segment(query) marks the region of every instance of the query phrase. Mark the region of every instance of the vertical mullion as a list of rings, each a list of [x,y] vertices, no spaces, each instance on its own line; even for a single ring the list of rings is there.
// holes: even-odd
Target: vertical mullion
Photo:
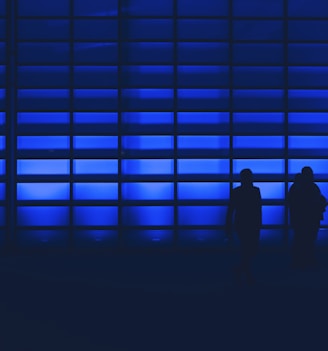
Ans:
[[[121,0],[118,0],[118,35],[117,39],[118,51],[117,63],[118,77],[117,87],[118,91],[118,109],[117,113],[118,133],[118,172],[117,176],[118,188],[118,246],[121,248],[123,244],[124,237],[122,211],[123,211],[122,196],[122,159],[123,155],[122,144],[122,89],[122,24],[123,26],[122,9],[123,5]]]

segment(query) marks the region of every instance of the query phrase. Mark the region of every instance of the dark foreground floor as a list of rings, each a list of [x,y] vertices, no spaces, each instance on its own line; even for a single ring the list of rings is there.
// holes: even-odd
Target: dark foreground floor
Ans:
[[[256,274],[259,282],[253,287],[237,286],[230,275],[230,268],[236,259],[235,253],[153,253],[115,253],[82,254],[14,255],[0,257],[0,275],[1,279],[0,296],[0,351],[75,350],[106,351],[145,350],[163,351],[188,350],[259,350],[263,351],[294,350],[328,350],[328,253],[320,252],[321,270],[317,272],[296,272],[288,269],[288,256],[283,253],[273,252],[261,253],[257,259]]]

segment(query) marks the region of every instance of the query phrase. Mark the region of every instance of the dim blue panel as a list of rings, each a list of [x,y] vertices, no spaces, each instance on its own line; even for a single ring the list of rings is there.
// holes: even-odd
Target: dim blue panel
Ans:
[[[124,149],[145,150],[169,150],[173,149],[174,140],[172,136],[123,136],[122,139],[122,144]]]
[[[229,35],[229,22],[226,20],[216,20],[208,19],[204,20],[198,19],[186,20],[182,19],[178,21],[178,32],[179,40],[217,40],[228,41]]]
[[[0,151],[1,151],[5,150],[6,144],[6,137],[4,136],[0,136]]]
[[[70,120],[70,116],[69,113],[65,112],[19,112],[17,115],[17,120],[18,124],[31,124],[35,125],[42,124],[69,124]]]
[[[239,149],[282,149],[284,146],[284,137],[282,136],[236,136],[234,137],[233,138],[233,144],[234,148]]]
[[[0,66],[0,86],[5,86],[6,82],[6,72],[7,74],[6,66],[2,65],[4,66]]]
[[[74,236],[74,246],[78,248],[85,247],[91,247],[95,246],[99,247],[110,246],[115,246],[118,241],[118,235],[117,231],[113,230],[106,230],[92,229],[90,230],[79,230],[75,231]]]
[[[211,64],[215,65],[222,64],[228,64],[229,60],[229,45],[225,43],[178,43],[178,59],[180,64]]]
[[[229,174],[229,160],[221,159],[179,159],[178,162],[178,171],[179,175],[184,174]]]
[[[283,64],[284,56],[283,44],[233,44],[233,64],[246,64],[244,65],[252,64],[267,65],[271,65]]]
[[[288,94],[289,102],[289,109],[298,111],[307,110],[317,110],[328,109],[328,90],[289,90]]]
[[[101,183],[74,183],[73,186],[74,200],[117,200],[118,196],[118,187],[117,183]]]
[[[124,200],[174,200],[174,188],[173,183],[161,182],[162,183],[150,182],[141,182],[137,183],[123,183],[122,188],[122,196]]]
[[[3,40],[3,42],[6,38],[6,20],[0,19],[0,40]],[[1,14],[1,2],[0,4],[0,16]]]
[[[117,122],[117,112],[75,112],[74,115],[74,124],[101,124],[99,125],[106,124],[116,124]]]
[[[328,133],[328,113],[324,112],[307,112],[309,113],[303,112],[297,113],[289,113],[288,121],[289,123],[289,132],[296,133],[307,133],[311,132],[316,133]]]
[[[79,88],[84,87],[117,87],[118,81],[118,71],[117,67],[112,67],[100,66],[96,67],[92,66],[78,66],[74,68],[74,86]]]
[[[174,218],[174,210],[173,206],[130,206],[128,207],[123,207],[123,221],[124,225],[141,225],[152,226],[169,225],[173,225],[174,221],[173,216]]]
[[[325,0],[289,0],[288,3],[288,15],[294,17],[327,17],[328,11],[328,2]]]
[[[6,113],[4,112],[0,112],[0,126],[4,126],[5,125],[6,117]]]
[[[173,40],[174,35],[173,32],[173,20],[163,19],[132,19],[126,20],[123,24],[123,29],[122,34],[123,40],[143,40],[147,41],[151,40],[154,41],[169,40]]]
[[[211,247],[219,245],[221,246],[225,244],[226,235],[223,230],[204,229],[194,230],[186,229],[188,230],[179,230],[178,242],[179,246],[193,246],[197,247],[204,246],[211,246]]]
[[[174,94],[173,89],[123,89],[122,92],[123,104],[126,109],[135,110],[141,109],[152,110],[165,109],[163,110],[173,109],[173,100]]]
[[[118,145],[118,137],[116,136],[75,136],[74,138],[73,136],[74,149],[87,149],[91,150],[96,149],[117,149]]]
[[[60,110],[61,109],[69,109],[69,90],[67,89],[19,89],[17,94],[18,96],[18,104],[20,109],[38,110],[38,111],[46,109]]]
[[[5,43],[0,43],[0,64],[6,64],[6,47]]]
[[[118,12],[118,0],[94,0],[90,1],[80,0],[74,0],[74,15],[77,16],[117,16]]]
[[[204,109],[206,110],[211,109],[228,109],[229,103],[229,89],[178,89],[178,109]]]
[[[23,226],[63,226],[69,224],[69,207],[65,206],[17,206],[17,219],[18,225]]]
[[[178,83],[179,87],[210,87],[229,86],[229,70],[228,66],[178,66]]]
[[[226,206],[179,206],[178,211],[178,219],[179,225],[224,225],[226,218],[226,210],[227,212]]]
[[[69,16],[69,12],[70,6],[68,0],[58,0],[45,3],[44,0],[18,0],[18,12],[19,16]]]
[[[68,175],[70,172],[70,164],[69,160],[17,160],[17,174],[20,175]]]
[[[237,89],[233,91],[233,98],[234,108],[239,111],[244,110],[252,110],[256,111],[263,110],[282,110],[284,107],[284,90],[268,90],[254,90],[237,90]]]
[[[69,200],[70,196],[70,188],[69,183],[17,183],[17,199],[20,200]]]
[[[235,87],[243,87],[247,88],[266,87],[278,88],[284,85],[284,67],[233,67],[233,83]]]
[[[5,16],[6,14],[6,4],[7,4],[6,0],[1,0],[0,3],[0,16]]]
[[[88,41],[86,40],[109,41],[114,41],[118,39],[118,24],[117,20],[103,20],[99,19],[93,20],[90,19],[86,20],[74,20],[74,40],[81,40]],[[89,29],[92,28],[92,30]]]
[[[6,208],[1,206],[0,209],[0,226],[2,226],[6,225]]]
[[[116,160],[88,160],[80,159],[78,160],[74,160],[73,163],[74,173],[75,175],[92,174],[117,174],[118,170],[118,161]]]
[[[262,206],[262,224],[265,225],[281,225],[285,223],[284,219],[285,207],[283,206]]]
[[[6,161],[2,159],[0,159],[0,175],[4,175],[6,171]]]
[[[322,156],[324,157],[328,155],[328,136],[288,136],[288,141],[289,155],[295,157],[309,157]]]
[[[155,1],[143,0],[122,0],[121,5],[122,3],[122,9],[125,14],[133,16],[173,16],[173,0],[159,0]]]
[[[36,229],[38,230],[32,229],[34,230],[19,230],[17,234],[17,242],[19,246],[24,247],[63,247],[67,248],[69,235],[66,230],[44,230]]]
[[[317,242],[320,247],[327,247],[328,245],[328,229],[326,228],[320,228],[318,232]]]
[[[46,40],[50,41],[55,40],[60,40],[64,41],[69,40],[70,36],[70,29],[68,20],[53,20],[55,19],[47,20],[36,19],[30,20],[25,19],[18,21],[18,40]]]
[[[172,64],[173,59],[174,47],[172,43],[148,43],[130,43],[122,44],[122,58],[124,64]]]
[[[94,43],[74,43],[74,58],[75,64],[83,64],[87,65],[98,64],[96,65],[102,64],[104,65],[117,64],[118,54],[118,50],[117,43],[110,43],[106,42],[104,43]]]
[[[174,114],[171,112],[123,112],[122,115],[123,123],[129,124],[133,124],[142,126],[147,125],[165,125],[169,124],[169,125],[173,124],[174,120]]]
[[[233,0],[233,15],[236,16],[262,17],[282,17],[284,14],[284,0],[246,0],[248,1],[240,0]]]
[[[157,159],[145,159],[143,160],[122,160],[122,173],[126,175],[172,175],[174,172],[174,165],[172,160],[165,159],[161,160]]]
[[[69,43],[19,43],[18,46],[18,58],[19,64],[65,64],[69,63]]]
[[[174,85],[174,73],[173,66],[158,66],[153,65],[149,66],[122,66],[122,84],[126,87],[139,87],[137,88],[146,87],[170,87]]]
[[[260,245],[269,246],[269,247],[276,246],[282,247],[282,246],[284,242],[284,235],[283,230],[279,229],[278,230],[270,229],[261,229],[260,236]]]
[[[328,58],[328,44],[288,44],[288,58],[289,64],[294,65],[292,64],[299,65],[326,65]]]
[[[228,149],[229,147],[229,137],[227,136],[178,136],[178,148],[181,149]]]
[[[69,149],[70,142],[69,137],[61,136],[17,136],[17,146],[18,150],[22,150],[26,149],[33,150],[40,150],[49,149],[58,150]]]
[[[229,0],[219,0],[221,1],[213,0],[203,0],[201,3],[187,0],[178,0],[178,15],[181,16],[228,16],[229,8]]]
[[[314,173],[314,178],[316,178],[316,175],[323,176],[321,175],[327,176],[328,174],[327,164],[327,160],[323,159],[290,159],[288,162],[289,173],[291,174],[295,174],[301,172],[301,171],[304,166],[308,166],[312,168]]]
[[[328,67],[288,67],[288,81],[289,87],[328,87]]]
[[[209,127],[212,131],[213,128],[218,129],[222,131],[224,130],[228,131],[229,123],[229,113],[225,112],[178,112],[178,124],[181,128],[182,131],[186,130],[186,126],[194,127],[198,130],[203,127]]]
[[[283,175],[285,169],[284,164],[284,160],[282,159],[276,159],[278,160],[272,159],[271,160],[265,159],[260,159],[256,160],[252,159],[242,159],[238,160],[234,160],[233,163],[233,173],[235,174],[239,173],[242,169],[247,168],[251,169],[254,174],[260,173],[261,174],[279,174]]]
[[[0,200],[5,200],[6,196],[6,184],[4,183],[0,183]]]
[[[19,87],[48,87],[46,88],[55,87],[64,87],[70,84],[70,74],[69,67],[44,66],[34,67],[18,67],[18,83]]]
[[[313,21],[309,20],[298,20],[294,21],[289,19],[288,24],[288,35],[289,41],[324,41],[328,40],[328,22],[324,20],[317,20]]]
[[[75,108],[81,110],[85,109],[90,110],[96,110],[117,109],[118,100],[118,94],[117,89],[75,89],[74,94]]]
[[[280,134],[284,132],[284,113],[260,112],[253,113],[245,112],[238,112],[233,114],[233,127],[235,132],[242,133],[253,133],[255,129],[258,132],[275,132]]]
[[[74,225],[83,226],[102,226],[117,225],[118,219],[118,211],[117,207],[111,206],[75,206],[73,210],[74,210]]]
[[[173,230],[158,229],[153,230],[140,230],[124,231],[124,241],[127,246],[140,247],[148,246],[155,247],[161,247],[173,244],[174,237]]]
[[[270,41],[273,40],[283,40],[283,21],[275,21],[253,20],[235,20],[233,23],[233,40],[241,40],[250,41],[261,40],[259,41],[266,40]]]
[[[179,200],[225,200],[229,198],[229,183],[202,182],[186,182],[182,183],[178,183],[178,196]]]

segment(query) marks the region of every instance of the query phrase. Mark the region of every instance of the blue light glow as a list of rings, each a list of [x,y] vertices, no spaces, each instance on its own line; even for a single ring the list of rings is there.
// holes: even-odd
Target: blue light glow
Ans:
[[[69,183],[17,183],[17,199],[20,200],[69,200],[70,192]]]
[[[87,160],[81,159],[79,160],[74,160],[73,163],[74,174],[78,175],[79,174],[83,175],[84,174],[117,174],[118,168],[118,161],[116,160]]]
[[[70,167],[69,160],[46,160],[17,160],[17,174],[20,175],[66,175],[70,174]]]
[[[179,206],[178,213],[178,219],[179,225],[224,225],[226,217],[226,210],[227,212],[226,206]]]
[[[173,149],[173,137],[169,136],[124,136],[122,140],[123,148],[127,149],[144,150],[154,150]]]
[[[229,160],[222,159],[218,160],[212,159],[182,159],[178,161],[178,173],[181,174],[229,174]]]
[[[59,149],[69,149],[69,137],[59,136],[19,136],[17,139],[17,146],[18,150],[22,150],[27,149],[31,150],[50,149],[58,150]]]
[[[174,210],[173,206],[127,206],[123,208],[123,219],[124,225],[131,225],[129,226],[137,225],[154,226],[169,225],[173,225],[174,218],[173,216]]]
[[[142,182],[138,183],[122,183],[122,196],[124,200],[174,200],[174,184],[165,182],[158,183],[154,182]]]
[[[118,196],[118,183],[107,183],[101,182],[103,183],[97,182],[99,183],[73,183],[73,189],[74,199],[77,200],[117,200]]]
[[[66,206],[17,206],[17,221],[19,226],[64,226],[69,224],[69,208]]]
[[[229,197],[229,183],[201,182],[183,182],[185,183],[180,182],[178,185],[178,198],[181,200],[227,200]]]
[[[96,149],[116,149],[118,144],[118,140],[117,136],[78,136],[74,137],[74,149],[91,149],[89,150]]]
[[[74,224],[78,226],[106,226],[117,225],[117,218],[118,212],[117,207],[111,206],[91,206],[74,206]]]
[[[145,159],[143,160],[122,160],[122,173],[128,175],[172,175],[174,171],[174,167],[173,160],[167,160],[163,159],[163,160],[157,159],[159,160],[153,159],[149,160]]]
[[[65,113],[59,112],[21,112],[17,114],[17,118],[18,124],[33,124],[37,125],[42,124],[68,124],[70,119],[69,113],[63,112]]]

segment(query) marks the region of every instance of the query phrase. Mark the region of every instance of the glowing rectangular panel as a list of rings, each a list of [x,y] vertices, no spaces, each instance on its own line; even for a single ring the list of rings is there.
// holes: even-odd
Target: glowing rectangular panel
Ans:
[[[303,133],[310,133],[308,132],[317,133],[328,133],[328,112],[295,112],[293,113],[289,113],[288,119],[289,125],[289,132],[302,134]]]
[[[73,138],[74,148],[77,149],[87,149],[91,150],[102,149],[116,149],[118,145],[118,137],[116,136],[77,136]]]
[[[137,183],[122,183],[122,195],[123,199],[128,200],[174,200],[174,187],[173,183],[161,182],[160,183],[154,182],[141,182]]]
[[[284,160],[282,159],[270,159],[272,160],[262,159],[254,160],[250,159],[246,160],[247,159],[241,159],[239,160],[234,160],[233,163],[233,173],[239,173],[242,169],[246,168],[250,168],[254,174],[258,173],[263,174],[283,174],[285,169],[284,164]]]
[[[312,168],[315,176],[318,175],[322,175],[326,176],[328,175],[327,162],[325,159],[291,159],[288,161],[289,173],[291,174],[295,174],[301,172],[301,170],[304,166],[308,166]]]
[[[104,226],[117,225],[118,217],[118,211],[117,207],[111,206],[91,206],[74,206],[74,224],[80,226]]]
[[[17,199],[20,200],[69,200],[70,196],[70,190],[69,183],[17,183]]]
[[[229,160],[203,159],[179,159],[178,162],[178,173],[181,174],[229,174]]]
[[[245,112],[237,112],[233,114],[233,128],[235,132],[242,133],[253,133],[255,129],[260,133],[274,132],[281,135],[284,131],[284,113],[278,112],[251,112],[253,113]]]
[[[280,136],[235,136],[237,137],[233,137],[233,142],[234,148],[241,149],[282,149],[284,146],[284,137]]]
[[[169,225],[173,225],[174,220],[173,218],[174,210],[173,206],[125,206],[122,213],[124,225],[141,225],[152,226]]]
[[[179,206],[178,211],[178,219],[179,225],[223,225],[225,222],[226,210],[227,212],[226,206]]]
[[[17,120],[18,124],[33,124],[37,125],[42,124],[69,124],[70,118],[69,113],[63,112],[65,113],[59,112],[19,112],[17,115]]]
[[[106,183],[102,182],[92,183],[82,183],[78,182],[73,184],[73,196],[75,200],[117,200],[118,196],[118,183]]]
[[[288,136],[289,154],[292,156],[326,156],[328,152],[328,136]]]
[[[75,112],[74,115],[74,124],[95,124],[99,125],[108,124],[116,124],[117,122],[117,113],[115,112]]]
[[[262,221],[263,225],[280,225],[284,224],[285,220],[284,219],[285,207],[283,206],[262,206]]]
[[[83,159],[79,159],[73,161],[74,174],[78,175],[81,174],[117,174],[118,168],[118,161],[116,160],[99,160],[95,159],[87,160]]]
[[[17,160],[17,174],[20,175],[68,175],[70,171],[70,165],[69,160]]]
[[[69,208],[66,206],[17,206],[17,221],[19,226],[63,226],[69,224]]]
[[[22,150],[26,149],[33,150],[52,149],[54,150],[65,149],[69,149],[69,137],[61,136],[17,136],[17,146],[18,150]]]
[[[173,124],[174,120],[174,114],[171,112],[124,112],[122,115],[123,123],[126,123],[127,125],[131,124],[138,125],[161,125]]]
[[[328,90],[289,90],[288,94],[289,102],[289,109],[299,111],[306,110],[317,110],[328,109]]]
[[[163,159],[164,160],[156,159],[146,159],[142,160],[122,160],[122,173],[128,175],[172,175],[174,171],[174,167],[173,160],[169,160]]]
[[[178,105],[179,109],[206,109],[204,110],[213,109],[228,109],[229,103],[229,91],[226,89],[178,89]]]
[[[178,147],[180,150],[183,149],[228,149],[229,147],[229,137],[225,136],[178,136]]]
[[[125,108],[130,110],[139,109],[155,110],[160,109],[165,110],[169,110],[173,108],[173,89],[122,89],[122,95],[123,101]]]
[[[233,91],[233,102],[236,110],[252,110],[256,111],[263,110],[279,110],[283,109],[284,103],[284,91],[276,89],[276,90],[262,90],[257,89],[251,90],[237,90],[237,89]]]
[[[122,139],[122,144],[124,149],[145,150],[162,150],[167,149],[169,150],[173,148],[174,141],[172,136],[124,136]]]
[[[262,200],[283,200],[285,196],[285,184],[281,182],[254,182],[253,184],[260,189],[261,195]],[[240,183],[234,183],[234,187],[240,186]]]
[[[229,183],[204,182],[179,182],[178,185],[178,198],[181,200],[227,200],[229,197]]]
[[[6,196],[6,184],[4,183],[0,183],[0,200],[5,200]]]

